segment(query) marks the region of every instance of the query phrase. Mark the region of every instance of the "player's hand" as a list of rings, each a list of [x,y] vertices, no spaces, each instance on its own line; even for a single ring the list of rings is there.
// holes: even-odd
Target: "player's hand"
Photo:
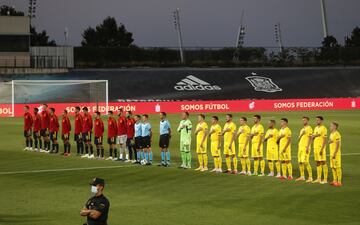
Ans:
[[[257,152],[260,152],[260,148],[257,148]]]
[[[282,151],[284,155],[286,153],[286,149],[285,149]]]
[[[334,161],[336,158],[335,154],[332,158]]]
[[[320,155],[322,156],[323,155],[323,151],[320,151]]]
[[[246,153],[246,149],[243,150],[243,155],[247,154]]]
[[[203,144],[200,144],[200,148],[203,148]]]
[[[306,150],[306,154],[309,154],[309,147],[307,147]]]

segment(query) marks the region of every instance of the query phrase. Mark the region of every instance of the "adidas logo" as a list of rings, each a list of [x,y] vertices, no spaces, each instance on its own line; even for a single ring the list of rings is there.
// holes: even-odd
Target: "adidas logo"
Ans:
[[[183,79],[174,86],[174,89],[180,91],[212,91],[221,90],[221,87],[220,87],[216,85],[212,85],[192,75],[188,75],[187,77]]]

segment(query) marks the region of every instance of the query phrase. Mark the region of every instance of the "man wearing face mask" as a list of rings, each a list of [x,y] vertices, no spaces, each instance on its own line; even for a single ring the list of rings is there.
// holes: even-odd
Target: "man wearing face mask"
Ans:
[[[90,183],[91,187],[91,192],[93,196],[87,201],[83,209],[81,210],[80,215],[84,217],[86,216],[87,218],[87,223],[84,223],[84,225],[107,225],[107,221],[110,204],[108,200],[103,194],[105,183],[104,179],[98,178],[94,178],[92,182]]]

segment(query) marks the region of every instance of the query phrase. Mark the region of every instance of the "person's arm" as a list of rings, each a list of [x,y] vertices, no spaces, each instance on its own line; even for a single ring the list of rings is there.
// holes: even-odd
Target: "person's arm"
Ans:
[[[257,151],[260,152],[260,147],[263,142],[264,136],[265,135],[261,134],[260,137],[259,143],[258,144]]]
[[[320,155],[323,155],[326,144],[326,139],[328,138],[324,137],[323,136],[323,140],[322,147],[320,151]]]
[[[208,132],[207,128],[206,130],[205,128],[203,137],[201,141],[200,147],[203,148],[203,144],[207,136]]]
[[[98,219],[101,215],[102,213],[98,211],[93,209],[94,210],[86,209],[88,208],[83,208],[80,213],[80,215],[84,217],[87,216],[91,217],[93,219]]]
[[[306,154],[309,154],[310,144],[311,146],[311,141],[312,139],[310,135],[308,138],[308,143],[306,147]]]
[[[288,146],[290,145],[291,141],[291,137],[287,137],[287,141],[284,148],[283,148],[282,152],[285,153]]]
[[[221,132],[221,136],[224,136],[225,133],[230,131],[232,129],[228,128],[226,129],[225,129]]]
[[[169,138],[171,138],[171,130],[170,126],[168,130],[169,132]]]
[[[336,145],[334,153],[334,155],[332,157],[335,161],[336,157],[336,156],[339,150],[340,145],[338,140],[337,142],[336,140]]]
[[[179,133],[183,128],[183,126],[181,122],[180,122],[178,127],[177,130]]]
[[[238,137],[241,133],[241,131],[239,135],[239,133],[235,133],[235,131],[232,136],[232,138],[229,145],[231,149],[232,143],[236,142],[235,141],[235,139],[239,138]]]

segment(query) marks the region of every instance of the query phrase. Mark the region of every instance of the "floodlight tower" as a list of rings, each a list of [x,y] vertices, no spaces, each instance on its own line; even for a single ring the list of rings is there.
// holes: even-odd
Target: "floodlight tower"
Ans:
[[[181,27],[180,22],[180,10],[178,7],[173,13],[175,29],[177,30],[178,34],[179,47],[181,63],[184,63],[185,61],[183,50],[182,37]]]
[[[327,18],[326,9],[325,0],[320,0],[321,6],[322,19],[323,23],[323,32],[324,38],[328,36],[328,29]]]
[[[244,16],[244,10],[242,10],[241,19],[240,25],[238,29],[237,40],[236,39],[235,49],[236,47],[233,57],[234,62],[239,60],[240,48],[242,48],[244,43],[245,31],[245,27],[243,22]]]
[[[29,0],[28,15],[30,19],[30,27],[31,25],[32,18],[33,18],[37,17],[35,16],[36,10],[36,0]]]
[[[282,36],[281,30],[280,23],[276,23],[278,24],[275,24],[275,39],[278,44],[279,48],[279,52],[281,53],[283,49]]]

